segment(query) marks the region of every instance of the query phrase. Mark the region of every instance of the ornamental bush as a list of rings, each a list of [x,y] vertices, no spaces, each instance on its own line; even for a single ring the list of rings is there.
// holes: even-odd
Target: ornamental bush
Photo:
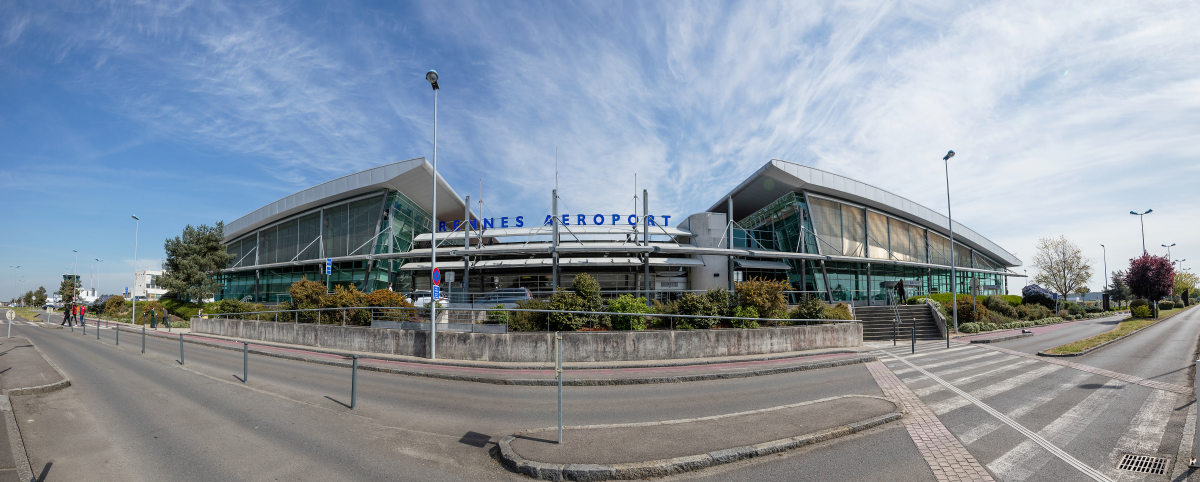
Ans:
[[[506,324],[509,320],[509,312],[505,311],[499,311],[506,307],[502,303],[496,305],[492,308],[497,311],[488,310],[486,322],[488,324]]]
[[[678,314],[684,315],[701,316],[716,316],[712,307],[708,301],[707,297],[688,292],[678,299]],[[690,327],[709,328],[719,319],[707,318],[681,318],[680,320],[685,320]]]
[[[1131,309],[1140,306],[1149,306],[1149,302],[1147,300],[1143,299],[1137,299],[1129,303],[1129,308]]]
[[[1054,293],[1036,284],[1031,284],[1026,286],[1022,290],[1022,294],[1023,304],[1038,304],[1051,309],[1055,307]]]
[[[827,307],[824,309],[822,318],[832,320],[852,320],[853,318],[849,306],[845,303],[839,303],[832,307]]]
[[[549,314],[549,319],[551,331],[576,331],[583,327],[589,319],[588,315],[568,313],[561,313],[565,311],[587,311],[586,301],[574,292],[559,289],[549,299],[550,309],[557,311]]]
[[[814,296],[806,295],[799,302],[791,311],[787,316],[792,319],[802,319],[813,320],[823,318],[823,314],[825,309],[825,305],[823,301]]]
[[[1026,320],[1031,320],[1029,306],[1025,305],[1020,305],[1014,308],[1015,317],[1019,319]]]
[[[609,311],[616,313],[647,313],[650,311],[647,305],[645,297],[634,297],[630,294],[622,294],[621,296],[608,302]],[[613,329],[620,330],[645,330],[647,326],[647,321],[645,316],[630,315],[612,315],[611,320]]]
[[[509,331],[540,331],[548,329],[547,321],[548,317],[546,312],[531,312],[518,311],[509,313]],[[550,310],[550,305],[546,300],[534,299],[532,300],[524,300],[516,302],[517,307],[521,309],[540,310]]]
[[[785,313],[787,308],[787,300],[784,291],[791,287],[785,280],[768,280],[760,278],[753,278],[747,281],[740,282],[735,285],[736,304],[745,307],[754,307],[756,313],[766,316],[773,316],[777,313]]]
[[[759,318],[758,310],[753,306],[738,306],[733,309],[732,315],[735,317],[744,318]],[[759,326],[758,322],[753,320],[732,320],[733,326],[735,327],[754,328],[758,328]]]
[[[710,288],[704,295],[709,304],[710,311],[716,316],[729,316],[736,301],[734,294],[725,289],[717,288]]]
[[[980,322],[989,320],[989,311],[979,301],[969,298],[959,299],[957,309],[960,322],[965,320],[969,322],[973,321]]]
[[[1149,307],[1145,305],[1140,305],[1132,308],[1131,311],[1132,316],[1136,318],[1151,318],[1151,311]]]
[[[1069,313],[1078,317],[1080,315],[1086,313],[1086,309],[1082,304],[1074,303],[1066,302],[1066,308]]]
[[[959,332],[964,333],[970,334],[977,333],[981,330],[981,324],[972,322],[970,323],[959,324]]]
[[[1175,308],[1175,303],[1171,301],[1163,301],[1158,304],[1160,309],[1163,310],[1170,310]]]
[[[1009,303],[1009,301],[997,295],[991,295],[984,298],[984,306],[989,310],[1003,316],[1010,317],[1008,318],[1016,317],[1016,311],[1013,305]]]

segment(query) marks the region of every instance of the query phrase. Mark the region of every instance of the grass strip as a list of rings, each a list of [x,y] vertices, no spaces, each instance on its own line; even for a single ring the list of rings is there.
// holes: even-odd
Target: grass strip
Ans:
[[[1184,309],[1160,310],[1160,318],[1127,318],[1114,329],[1104,333],[1049,349],[1046,353],[1059,355],[1079,353],[1086,350],[1107,342],[1120,338],[1176,313]]]
[[[27,320],[33,320],[35,315],[39,313],[44,313],[44,310],[40,310],[35,308],[23,307],[11,307],[7,309],[15,310],[16,314]]]

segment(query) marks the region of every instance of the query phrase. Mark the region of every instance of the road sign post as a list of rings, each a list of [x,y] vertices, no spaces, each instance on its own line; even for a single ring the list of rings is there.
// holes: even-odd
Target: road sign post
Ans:
[[[437,302],[440,297],[440,284],[441,278],[440,269],[434,267],[431,277],[430,321],[431,325],[430,336],[430,359],[436,359],[436,342],[437,334],[436,329],[437,319]]]
[[[558,439],[557,443],[562,444],[563,435],[562,408],[562,351],[561,347],[562,343],[562,337],[561,332],[555,332],[555,349],[556,353],[555,360],[555,367],[558,389]]]
[[[9,309],[11,310],[7,310],[6,315],[5,315],[8,321],[8,333],[7,338],[11,338],[11,330],[13,321],[15,317],[14,310]]]

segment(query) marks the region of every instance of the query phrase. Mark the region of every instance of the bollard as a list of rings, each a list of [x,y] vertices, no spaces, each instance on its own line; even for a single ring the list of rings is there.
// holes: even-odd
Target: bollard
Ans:
[[[242,379],[243,383],[246,383],[248,379],[248,343],[243,341],[244,348],[243,352],[244,358],[244,364],[243,377]]]
[[[98,323],[94,328],[95,328],[97,339],[98,340],[100,340],[100,331]]]
[[[562,422],[562,367],[561,332],[555,332],[556,348],[556,357],[555,366],[558,389],[558,444],[562,444],[563,423]]]
[[[179,336],[181,354],[180,361],[181,365],[185,364],[184,363],[184,344],[183,335],[182,332]]]
[[[915,354],[915,344],[916,340],[915,331],[915,324],[912,328],[912,349],[911,353]]]
[[[893,345],[897,347],[898,331],[898,325],[894,320],[893,322]]]
[[[143,325],[142,334],[142,346],[141,353],[144,354],[145,352],[145,335],[146,337],[145,330],[145,325]]]
[[[86,335],[86,325],[82,324],[79,326],[81,326],[83,335],[87,336]]]
[[[356,355],[352,355],[352,385],[351,398],[350,409],[356,409],[356,393],[357,377],[358,355],[354,354]]]
[[[111,324],[107,323],[105,324],[113,328],[115,333],[115,343],[118,347],[119,345],[119,326],[111,326]]]

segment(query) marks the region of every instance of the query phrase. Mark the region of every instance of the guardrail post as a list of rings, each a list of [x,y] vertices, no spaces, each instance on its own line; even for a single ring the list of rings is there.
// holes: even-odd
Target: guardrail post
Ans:
[[[563,426],[562,420],[563,416],[562,407],[562,356],[561,341],[562,339],[561,332],[555,332],[556,348],[556,359],[555,366],[558,389],[558,400],[557,404],[558,408],[558,444],[562,444]]]
[[[352,383],[351,398],[350,409],[352,410],[356,408],[356,395],[357,377],[358,355],[354,354],[352,357]]]
[[[242,380],[245,384],[248,379],[248,342],[243,342],[244,367]]]

